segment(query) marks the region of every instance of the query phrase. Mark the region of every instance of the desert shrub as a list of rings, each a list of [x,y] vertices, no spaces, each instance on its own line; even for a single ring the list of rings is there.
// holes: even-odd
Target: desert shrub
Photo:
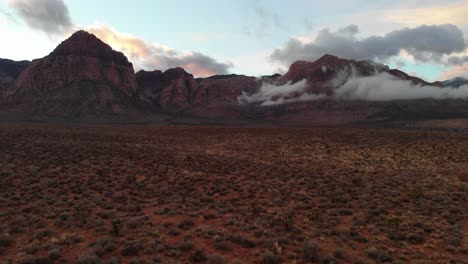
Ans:
[[[460,186],[460,191],[463,193],[468,193],[468,184],[464,184]]]
[[[385,250],[374,247],[370,247],[365,250],[365,251],[368,256],[373,259],[374,259],[379,262],[388,262],[392,261],[392,258],[390,254],[386,251]]]
[[[142,248],[141,244],[136,242],[129,242],[125,244],[124,244],[123,248],[121,251],[121,255],[124,256],[138,256]]]
[[[337,248],[334,250],[334,254],[333,254],[335,258],[340,259],[344,259],[346,256],[346,251],[342,248]]]
[[[149,263],[162,263],[162,258],[159,256],[152,256],[150,260],[151,262]]]
[[[296,214],[294,210],[290,208],[286,208],[288,209],[285,209],[278,214],[276,218],[276,222],[280,225],[287,231],[291,231],[294,227],[294,222]]]
[[[194,246],[192,242],[188,241],[184,241],[182,242],[176,247],[180,250],[184,252],[186,252],[192,250]]]
[[[24,252],[27,254],[33,255],[39,251],[39,247],[36,245],[32,245],[30,246],[25,248]]]
[[[45,257],[37,257],[29,255],[28,255],[24,257],[23,258],[19,263],[22,264],[54,264],[54,261]],[[6,262],[9,263],[13,263],[12,261],[10,262]]]
[[[92,243],[91,246],[92,246],[95,253],[99,256],[101,256],[108,252],[112,252],[115,248],[113,241],[113,239],[108,237],[104,237],[106,238],[102,238],[96,242]]]
[[[78,235],[72,234],[68,234],[59,241],[59,244],[62,245],[70,246],[81,242],[82,241],[83,241],[82,237],[81,237]]]
[[[218,255],[213,255],[208,257],[207,262],[209,264],[223,264],[227,263],[226,259],[222,256]]]
[[[131,260],[130,258],[129,264],[143,264],[146,263],[142,260],[136,259],[137,258],[132,258]]]
[[[214,246],[217,250],[228,251],[232,250],[232,248],[229,242],[225,241],[215,241],[214,244]]]
[[[13,242],[13,240],[9,234],[3,234],[1,235],[0,236],[0,247],[9,247]]]
[[[407,238],[408,241],[413,244],[423,244],[425,241],[425,239],[423,235],[418,233],[410,235]]]
[[[165,228],[169,228],[175,225],[174,224],[174,223],[170,221],[166,221],[162,223],[162,226]]]
[[[208,213],[208,214],[203,215],[203,217],[205,220],[209,220],[214,219],[218,217],[216,214],[212,213]]]
[[[310,209],[309,213],[307,215],[308,219],[312,221],[319,222],[321,222],[323,219],[323,213],[321,209],[317,207],[313,207],[315,208]]]
[[[425,196],[424,192],[421,186],[417,185],[415,185],[411,187],[410,192],[410,197],[414,199],[418,199],[426,197]]]
[[[141,211],[141,207],[139,205],[135,204],[130,204],[126,206],[126,210],[129,212],[133,212],[134,213],[139,212]]]
[[[329,198],[331,202],[336,203],[345,203],[349,200],[344,196],[343,195],[343,194],[339,192],[334,192],[336,193],[332,193]]]
[[[119,218],[114,218],[112,221],[112,234],[116,236],[119,236],[121,234],[124,227],[124,225],[121,219]]]
[[[180,232],[177,228],[171,228],[168,232],[169,235],[172,236],[177,236],[181,233]]]
[[[446,242],[450,245],[457,247],[461,245],[462,241],[462,238],[460,236],[456,235],[451,235],[446,238]]]
[[[303,256],[306,261],[314,262],[319,260],[319,247],[316,243],[309,241],[310,242],[306,242],[303,246]]]
[[[78,262],[80,264],[101,264],[102,262],[101,258],[95,255],[87,253],[85,253],[79,257]]]
[[[240,245],[245,248],[252,248],[256,247],[256,243],[248,238],[244,237],[240,235],[233,235],[228,237],[228,240],[239,245]]]
[[[262,258],[262,263],[265,264],[277,264],[281,263],[281,257],[276,255],[271,252],[267,252]]]
[[[356,186],[358,187],[362,187],[364,186],[364,182],[362,178],[358,176],[353,176],[351,179],[351,183]]]
[[[197,250],[189,256],[189,261],[192,263],[198,263],[207,261],[208,259],[205,252],[201,250]]]
[[[113,256],[113,257],[110,258],[107,262],[107,264],[119,264],[121,263],[118,257]]]
[[[195,226],[195,222],[193,220],[187,219],[185,220],[184,220],[178,224],[178,227],[183,230],[186,230],[194,226]]]
[[[91,212],[91,208],[88,204],[84,203],[82,203],[77,205],[76,205],[74,209],[75,211],[75,217],[79,220],[84,223],[87,223],[88,220]]]
[[[60,258],[61,256],[61,249],[59,248],[53,248],[48,251],[48,258],[52,260],[56,260]]]
[[[391,231],[396,232],[394,231],[399,231],[401,224],[403,220],[401,218],[394,216],[392,216],[387,219],[387,225]]]
[[[260,203],[258,200],[259,199],[254,199],[249,205],[247,209],[247,216],[249,220],[253,221],[261,214],[262,210]]]
[[[333,264],[338,263],[337,259],[333,256],[328,256],[324,258],[322,262],[322,263],[327,264]]]

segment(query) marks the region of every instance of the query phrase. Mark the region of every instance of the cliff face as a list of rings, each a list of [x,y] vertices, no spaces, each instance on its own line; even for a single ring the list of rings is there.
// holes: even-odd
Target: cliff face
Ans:
[[[137,82],[139,87],[138,92],[140,99],[147,102],[152,103],[166,111],[184,112],[189,111],[193,103],[194,97],[199,87],[193,76],[181,68],[174,68],[164,72],[158,71],[149,72],[141,71],[136,74]]]
[[[205,78],[194,79],[193,75],[186,72],[181,68],[174,68],[164,72],[158,71],[149,72],[141,71],[136,74],[138,86],[138,92],[140,99],[153,104],[163,110],[168,112],[187,113],[201,115],[205,116],[222,115],[233,111],[227,111],[227,106],[238,106],[237,97],[241,95],[243,91],[253,92],[261,86],[261,82],[254,77],[235,75],[217,76]]]
[[[0,59],[0,102],[4,97],[8,89],[10,89],[18,77],[29,65],[31,61],[16,61],[5,59]]]

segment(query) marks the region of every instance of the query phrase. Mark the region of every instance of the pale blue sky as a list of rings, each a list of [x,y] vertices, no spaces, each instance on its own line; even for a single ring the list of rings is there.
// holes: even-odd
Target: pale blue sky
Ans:
[[[105,25],[121,33],[130,35],[150,43],[161,44],[181,53],[194,51],[203,53],[219,62],[234,64],[228,71],[251,75],[270,74],[286,67],[271,60],[269,56],[275,49],[283,47],[292,38],[297,38],[307,42],[313,41],[319,31],[325,28],[335,31],[352,24],[359,26],[358,38],[363,38],[373,35],[380,35],[406,27],[416,27],[422,24],[454,24],[468,36],[468,19],[456,16],[453,10],[462,7],[468,7],[468,1],[447,0],[443,1],[429,0],[377,0],[373,1],[363,0],[295,0],[289,1],[271,0],[267,1],[253,0],[210,0],[188,1],[138,0],[133,1],[121,0],[65,0],[73,24],[84,28],[95,25]],[[65,36],[45,34],[37,30],[30,29],[12,8],[11,1],[33,2],[38,0],[0,0],[0,33],[4,39],[0,44],[0,57],[16,59],[31,59],[47,55]],[[410,59],[402,58],[393,58],[406,62],[403,70],[415,73],[429,80],[439,79],[448,66],[433,62],[417,63]],[[416,19],[404,15],[423,8],[444,10],[448,15],[435,18],[420,16]],[[393,59],[387,62],[392,66],[396,66]],[[422,10],[422,14],[431,10]]]

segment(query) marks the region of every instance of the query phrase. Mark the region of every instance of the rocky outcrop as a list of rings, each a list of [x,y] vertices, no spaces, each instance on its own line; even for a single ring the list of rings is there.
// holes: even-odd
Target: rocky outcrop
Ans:
[[[136,75],[138,86],[138,93],[140,98],[145,101],[152,103],[165,111],[172,112],[195,113],[203,115],[220,114],[225,112],[224,109],[228,105],[238,105],[237,98],[244,91],[252,92],[260,87],[261,81],[254,77],[250,77],[241,75],[225,75],[194,79],[193,75],[186,72],[181,68],[174,68],[164,72],[158,71],[146,72],[148,71],[139,71]]]
[[[20,74],[27,68],[30,63],[30,61],[16,61],[5,59],[0,59],[0,99],[4,97],[6,93],[7,89],[11,88],[11,87],[14,83]]]
[[[18,105],[22,110],[57,115],[82,115],[108,113],[119,113],[124,112],[133,107],[131,98],[135,95],[137,86],[133,66],[123,54],[114,50],[95,36],[84,31],[78,31],[62,43],[50,54],[42,59],[34,60],[18,78],[14,87],[8,90],[7,97]]]
[[[190,110],[193,104],[195,95],[199,87],[193,76],[181,68],[175,68],[162,72],[157,70],[152,72],[140,71],[136,74],[136,77],[138,85],[138,95],[143,101],[150,102],[154,104],[165,111],[178,112],[186,112]]]
[[[306,79],[306,91],[321,93],[330,92],[345,82],[351,77],[360,77],[371,76],[380,73],[385,72],[394,76],[402,80],[409,80],[415,84],[428,85],[429,83],[417,77],[410,76],[403,72],[395,69],[390,69],[388,66],[370,61],[357,61],[344,59],[328,54],[313,62],[303,61],[297,61],[291,65],[288,72],[279,78],[278,84],[295,83]]]
[[[195,99],[195,104],[198,106],[206,105],[216,103],[238,103],[237,98],[239,96],[244,92],[250,93],[256,91],[262,85],[262,80],[250,76],[240,75],[228,75],[224,76],[215,76],[207,78],[199,79],[200,88]]]
[[[264,120],[271,120],[294,121],[300,123],[322,122],[342,123],[372,119],[413,119],[435,117],[439,118],[448,117],[468,117],[467,101],[462,99],[454,100],[438,100],[428,99],[383,101],[349,100],[334,96],[336,90],[349,80],[356,77],[367,77],[382,73],[391,75],[400,80],[409,81],[415,85],[423,86],[428,85],[442,88],[444,84],[439,82],[429,83],[419,78],[411,76],[397,69],[391,69],[387,66],[369,61],[358,61],[342,59],[331,55],[326,55],[313,62],[301,61],[294,62],[286,74],[276,79],[275,86],[291,85],[300,82],[304,82],[303,89],[291,90],[289,94],[271,95],[267,104],[263,104],[264,101],[257,101],[250,103],[251,107],[241,109],[243,116]],[[446,82],[446,87],[450,83],[460,85],[464,81],[459,79],[453,82]],[[312,100],[300,100],[305,96],[320,98]],[[272,86],[267,88],[276,89]]]

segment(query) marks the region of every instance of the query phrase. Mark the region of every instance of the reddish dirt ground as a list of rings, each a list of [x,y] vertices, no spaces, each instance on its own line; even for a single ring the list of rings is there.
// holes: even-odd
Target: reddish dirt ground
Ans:
[[[328,263],[468,263],[468,133],[459,131],[408,130],[373,128],[260,128],[224,127],[50,125],[40,124],[1,124],[0,132],[0,263],[307,263],[311,262]]]

